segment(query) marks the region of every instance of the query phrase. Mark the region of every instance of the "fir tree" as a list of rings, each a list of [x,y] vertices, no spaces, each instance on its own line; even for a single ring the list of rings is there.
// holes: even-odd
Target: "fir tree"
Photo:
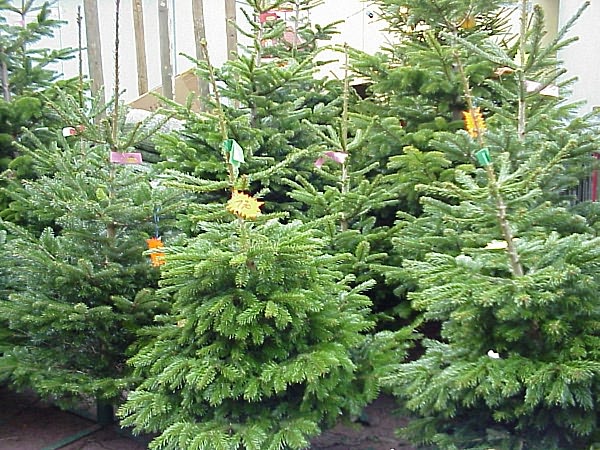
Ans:
[[[589,448],[598,438],[596,407],[598,388],[597,337],[598,237],[585,218],[572,212],[569,203],[560,199],[559,191],[572,182],[559,178],[592,149],[598,130],[588,118],[576,118],[576,109],[561,98],[540,90],[559,81],[555,55],[572,20],[545,49],[541,44],[544,16],[538,6],[529,17],[526,0],[519,4],[520,26],[516,49],[486,40],[476,45],[450,30],[441,35],[456,46],[455,64],[462,83],[466,132],[436,134],[431,144],[443,164],[450,164],[449,155],[460,152],[473,164],[455,172],[454,179],[419,185],[424,213],[418,218],[402,215],[403,230],[395,242],[405,258],[402,269],[389,271],[390,278],[408,279],[417,289],[409,295],[415,309],[423,311],[425,320],[441,323],[441,337],[425,339],[422,356],[401,365],[386,380],[416,417],[402,433],[424,448],[460,449],[511,448],[552,449]],[[463,50],[485,56],[510,76],[497,81],[503,100],[492,102],[477,96],[465,68]],[[557,133],[547,131],[558,123],[563,128]],[[533,80],[540,83],[536,89],[528,89]]]
[[[211,223],[199,224],[204,232],[184,247],[170,249],[163,271],[162,288],[174,295],[174,314],[162,317],[158,328],[148,331],[154,341],[132,358],[136,373],[143,381],[121,409],[124,425],[133,426],[135,431],[159,432],[150,448],[244,449],[307,448],[309,438],[319,433],[321,426],[334,424],[343,412],[358,413],[366,401],[357,382],[356,366],[353,356],[365,343],[364,333],[371,325],[367,319],[369,301],[359,290],[345,287],[336,268],[336,257],[324,255],[315,232],[297,222],[284,225],[274,219],[261,223],[238,220],[221,224]]]
[[[6,170],[17,154],[13,142],[22,136],[22,128],[26,127],[32,131],[37,128],[42,128],[52,121],[52,117],[44,113],[44,100],[41,93],[52,88],[59,75],[50,65],[72,56],[72,49],[51,50],[44,48],[37,48],[36,44],[44,37],[51,36],[62,23],[51,18],[50,2],[29,1],[25,2],[1,1],[0,6],[0,82],[2,90],[0,101],[0,171]],[[13,18],[15,23],[9,23],[8,17]],[[13,168],[19,176],[19,167]]]
[[[461,152],[441,152],[432,145],[437,135],[444,132],[452,133],[462,127],[462,112],[466,105],[461,95],[462,89],[461,75],[457,70],[455,55],[457,49],[443,33],[450,31],[476,46],[487,38],[502,42],[508,27],[507,10],[498,10],[500,2],[444,2],[383,0],[374,2],[375,10],[390,36],[389,43],[373,56],[350,48],[350,68],[366,85],[366,98],[353,106],[354,116],[377,117],[371,122],[369,139],[365,139],[360,154],[369,155],[364,164],[378,164],[377,177],[386,180],[389,192],[395,195],[394,201],[380,204],[373,212],[377,233],[384,232],[377,240],[379,249],[388,255],[371,263],[371,273],[378,273],[388,265],[398,265],[400,261],[388,237],[398,210],[418,216],[421,212],[419,184],[454,179],[455,170],[468,170],[471,160]],[[413,285],[407,278],[388,276],[389,287],[381,282],[377,307],[383,317],[402,318],[402,322],[385,325],[396,328],[416,317],[405,297]],[[495,66],[488,58],[473,52],[464,52],[462,64],[471,81],[472,89],[481,99],[498,99],[498,87],[488,82],[493,81]],[[379,281],[384,276],[376,275]]]
[[[374,324],[369,320],[370,300],[361,292],[372,286],[371,280],[349,288],[350,278],[336,269],[344,255],[326,255],[318,229],[295,220],[283,225],[274,215],[259,215],[264,203],[241,191],[249,189],[248,180],[240,173],[241,167],[232,163],[230,149],[220,156],[228,177],[223,181],[195,180],[190,175],[183,181],[166,181],[174,186],[202,192],[210,192],[228,187],[231,196],[226,206],[217,203],[197,205],[198,214],[184,219],[185,224],[197,219],[194,227],[200,234],[167,248],[161,283],[164,293],[173,297],[173,313],[160,316],[158,326],[148,328],[145,334],[150,341],[131,360],[136,375],[143,380],[120,409],[123,424],[134,428],[135,432],[157,432],[150,448],[229,449],[299,449],[308,447],[308,439],[336,422],[343,413],[357,414],[377,392],[380,374],[376,372],[380,355],[373,351],[373,339],[387,346],[392,339],[384,335],[371,339],[366,334]],[[218,95],[215,104],[222,142],[229,141],[225,117]],[[393,346],[389,354],[397,356],[398,348]]]
[[[162,137],[156,142],[165,161],[159,164],[162,168],[171,169],[206,180],[223,180],[228,176],[221,160],[224,133],[242,147],[245,174],[253,192],[258,192],[267,200],[266,207],[293,212],[303,205],[291,203],[281,180],[299,173],[310,174],[316,152],[311,146],[318,142],[312,129],[303,121],[307,119],[320,123],[328,123],[341,109],[338,99],[342,84],[315,78],[319,49],[317,43],[328,40],[335,31],[334,24],[322,27],[315,26],[306,19],[309,11],[321,2],[312,0],[276,1],[250,0],[244,11],[245,24],[238,26],[238,31],[246,37],[247,46],[242,46],[236,57],[219,68],[213,67],[209,60],[197,61],[199,78],[210,81],[212,91],[208,98],[199,99],[206,105],[206,110],[214,110],[217,96],[220,102],[226,129],[222,131],[219,117],[209,113],[198,113],[179,108],[182,117],[186,122],[185,132]],[[202,202],[227,199],[224,191],[220,196],[213,193]],[[286,22],[283,13],[288,15]]]
[[[15,386],[32,388],[43,396],[53,395],[65,401],[80,395],[115,401],[130,381],[125,363],[127,350],[134,343],[138,327],[151,322],[156,311],[164,310],[164,301],[154,294],[158,273],[144,254],[146,242],[154,233],[153,215],[155,206],[162,203],[150,186],[148,169],[140,165],[122,165],[109,162],[110,151],[122,153],[131,137],[119,133],[118,141],[108,144],[102,129],[94,126],[92,114],[77,115],[77,101],[65,96],[63,106],[74,121],[65,123],[78,126],[81,134],[59,139],[46,148],[39,140],[34,148],[21,147],[21,151],[32,159],[37,178],[25,182],[23,191],[13,191],[13,208],[22,212],[32,230],[4,221],[1,226],[9,233],[3,245],[2,260],[6,270],[9,295],[0,302],[0,317],[13,333],[1,359],[2,370],[8,371]]]
[[[156,132],[160,122],[152,128],[139,124],[126,131],[125,124],[126,111],[119,98],[118,66],[118,46],[116,46],[115,65],[115,92],[112,102],[105,104],[94,98],[86,98],[83,92],[75,98],[59,91],[57,102],[48,102],[53,112],[62,122],[64,128],[50,144],[45,144],[32,133],[27,134],[31,146],[20,145],[18,150],[31,159],[36,178],[22,181],[23,188],[4,191],[12,199],[11,208],[20,215],[25,226],[5,221],[0,223],[7,236],[2,245],[2,264],[5,270],[8,296],[0,300],[0,320],[11,331],[4,343],[0,365],[15,387],[30,387],[44,397],[52,396],[61,402],[90,397],[109,403],[118,402],[123,392],[132,382],[126,359],[141,326],[151,323],[155,314],[166,310],[166,302],[155,293],[158,276],[157,266],[162,262],[156,250],[149,256],[144,255],[147,240],[157,242],[157,207],[167,210],[166,189],[152,189],[150,182],[151,168],[143,164],[133,145]]]

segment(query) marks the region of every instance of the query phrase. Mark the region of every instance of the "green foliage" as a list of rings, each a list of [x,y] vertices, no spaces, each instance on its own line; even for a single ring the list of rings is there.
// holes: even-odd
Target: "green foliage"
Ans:
[[[370,335],[375,325],[367,291],[373,287],[370,266],[386,255],[379,253],[377,230],[370,209],[393,203],[389,183],[377,175],[377,163],[365,162],[359,151],[365,137],[363,124],[346,132],[347,121],[338,121],[337,116],[347,113],[348,90],[339,83],[315,79],[314,51],[276,41],[267,49],[261,45],[283,31],[281,22],[256,23],[260,13],[278,5],[249,1],[250,11],[246,13],[253,45],[217,70],[207,61],[198,61],[198,74],[213,85],[212,98],[203,99],[210,112],[195,113],[179,110],[187,118],[185,132],[160,138],[159,144],[164,160],[158,164],[164,184],[179,190],[188,203],[177,224],[190,236],[167,248],[161,283],[163,294],[174,296],[173,313],[158,317],[158,327],[148,327],[143,334],[149,343],[130,359],[140,383],[120,409],[123,424],[139,432],[157,432],[152,448],[294,449],[307,448],[309,439],[348,414],[356,414],[380,392],[379,379],[392,362],[403,357],[411,332],[383,332]],[[233,218],[222,204],[241,191],[252,192],[263,202],[263,215],[253,222]],[[313,163],[324,151],[355,149],[357,165],[339,190],[339,170],[335,164],[317,172]],[[233,138],[244,150],[244,163],[234,165],[223,143]],[[309,8],[314,2],[297,1],[292,4]],[[327,192],[324,203],[320,198],[321,189]],[[376,178],[361,182],[361,176]]]
[[[589,448],[598,438],[596,407],[598,391],[597,337],[598,241],[593,224],[572,211],[562,194],[585,175],[598,134],[596,117],[575,117],[575,107],[558,98],[527,89],[528,80],[541,80],[542,85],[554,82],[561,71],[553,54],[565,44],[563,37],[571,22],[547,48],[541,45],[543,14],[536,8],[530,21],[522,1],[522,39],[516,38],[516,48],[491,40],[473,42],[451,29],[439,34],[451,44],[494,63],[509,67],[515,73],[485,83],[503,96],[491,100],[475,88],[478,81],[468,72],[469,60],[457,50],[456,71],[463,79],[463,98],[468,107],[481,106],[488,129],[483,134],[437,130],[430,135],[429,150],[405,147],[405,154],[392,157],[390,167],[416,171],[419,164],[425,169],[417,176],[404,174],[398,178],[414,188],[421,207],[411,215],[399,212],[398,235],[393,241],[398,255],[403,259],[401,267],[382,268],[391,283],[405,283],[396,290],[408,296],[414,309],[421,312],[425,324],[439,324],[440,334],[423,340],[421,354],[412,361],[400,364],[383,382],[403,400],[404,407],[416,416],[401,433],[423,448],[450,449],[558,449]],[[476,159],[477,151],[489,151],[491,163]]]
[[[385,381],[392,383],[397,393],[406,400],[406,406],[424,418],[414,420],[404,434],[419,443],[436,444],[437,448],[482,448],[474,444],[483,438],[489,446],[495,443],[485,437],[492,429],[505,438],[511,436],[506,442],[523,442],[527,448],[580,448],[596,431],[597,374],[600,368],[597,363],[597,310],[592,307],[598,282],[596,267],[598,263],[597,238],[575,233],[564,237],[553,234],[544,239],[523,238],[518,242],[521,260],[527,269],[525,277],[511,279],[503,250],[470,249],[456,256],[431,252],[423,261],[406,261],[407,271],[419,277],[420,290],[412,295],[415,307],[426,311],[426,318],[443,322],[442,336],[445,342],[425,341],[426,356],[403,366]],[[500,353],[500,360],[487,356],[489,350]],[[506,444],[498,448],[514,448]]]
[[[81,396],[90,396],[111,401],[117,400],[132,380],[125,360],[140,327],[151,323],[155,313],[166,310],[165,299],[155,293],[158,275],[145,254],[147,240],[154,232],[153,215],[165,196],[164,191],[152,189],[149,180],[149,168],[141,165],[117,165],[109,162],[109,151],[127,151],[136,134],[114,129],[105,118],[106,127],[94,125],[97,103],[90,101],[91,110],[82,110],[75,99],[63,94],[53,107],[68,126],[85,124],[85,129],[75,136],[64,137],[60,134],[47,146],[30,134],[27,139],[35,144],[31,149],[21,145],[20,151],[29,158],[36,177],[6,191],[12,200],[11,210],[27,228],[4,220],[0,225],[7,233],[1,256],[8,296],[0,299],[0,320],[11,332],[4,342],[0,365],[15,386],[32,388],[43,396],[51,396],[65,402]]]
[[[242,12],[246,19],[248,29],[239,26],[237,30],[250,39],[252,44],[242,47],[246,53],[259,58],[269,58],[286,59],[291,57],[300,61],[307,59],[311,60],[322,45],[322,41],[330,40],[333,35],[337,33],[335,28],[337,21],[323,26],[311,23],[309,15],[311,10],[323,4],[323,0],[277,0],[273,1],[251,0],[247,2],[249,9],[243,8]]]
[[[390,238],[391,232],[382,217],[397,206],[399,186],[388,176],[382,175],[379,162],[365,151],[367,143],[375,134],[373,130],[382,125],[377,118],[369,118],[359,114],[349,114],[351,95],[349,79],[345,79],[342,116],[332,120],[332,124],[326,125],[311,124],[315,135],[320,138],[321,144],[314,146],[321,151],[310,178],[297,174],[294,180],[285,181],[291,188],[289,196],[303,205],[305,220],[314,220],[314,226],[322,229],[331,252],[353,255],[340,268],[347,274],[356,278],[356,284],[375,279],[381,283],[369,293],[374,305],[374,310],[382,324],[394,320],[396,315],[389,307],[389,294],[384,286],[383,279],[374,267],[388,263],[388,253],[391,249]]]
[[[414,319],[405,296],[410,282],[403,276],[391,276],[389,267],[397,266],[401,260],[395,257],[390,238],[403,224],[393,225],[397,210],[419,217],[423,212],[420,199],[423,195],[419,185],[455,179],[457,170],[468,172],[473,169],[474,158],[459,146],[459,151],[438,145],[452,139],[458,141],[465,136],[454,136],[463,126],[462,113],[465,109],[463,74],[457,64],[457,58],[462,61],[464,74],[471,80],[472,89],[479,99],[493,103],[499,98],[497,86],[489,81],[494,80],[496,65],[489,58],[460,47],[442,33],[449,30],[474,47],[491,38],[500,43],[507,26],[507,11],[498,12],[498,2],[440,2],[382,0],[374,2],[391,35],[390,44],[373,56],[350,48],[350,69],[363,79],[367,87],[367,95],[364,100],[353,103],[351,118],[360,117],[362,131],[368,128],[369,132],[356,153],[362,160],[350,162],[359,170],[371,166],[371,171],[356,173],[356,179],[373,188],[369,200],[360,199],[376,220],[371,243],[376,255],[385,255],[371,264],[369,275],[381,282],[376,307],[388,318],[400,316],[404,319]],[[393,288],[385,288],[381,271],[388,273],[387,279]],[[386,326],[397,327],[401,325],[387,322]],[[363,117],[375,117],[369,123]],[[473,21],[473,25],[465,26],[466,21]]]
[[[54,26],[43,6],[35,25],[12,29],[2,21],[0,31],[11,30],[21,43],[8,52],[9,33],[0,35],[0,61],[12,70],[0,108],[0,145],[11,144],[24,124],[32,130],[20,136],[22,157],[10,162],[4,193],[13,201],[2,216],[23,224],[1,223],[0,378],[64,399],[85,394],[112,400],[132,389],[119,411],[124,426],[156,434],[151,449],[308,449],[309,439],[347,415],[355,415],[384,388],[396,393],[413,420],[400,432],[424,449],[585,449],[599,439],[595,409],[598,392],[598,265],[597,209],[592,205],[571,206],[567,193],[589,172],[598,134],[595,114],[577,118],[577,106],[563,101],[569,86],[556,54],[573,40],[565,37],[573,20],[551,41],[545,35],[542,9],[522,10],[521,36],[508,35],[507,7],[516,2],[449,0],[375,0],[397,41],[373,56],[344,47],[352,70],[368,82],[367,99],[360,99],[345,80],[316,79],[318,43],[333,36],[335,24],[314,27],[305,17],[319,0],[247,1],[246,26],[237,28],[249,44],[220,68],[196,60],[198,75],[212,84],[211,97],[201,99],[202,113],[176,106],[186,129],[157,139],[162,159],[156,166],[157,188],[150,188],[150,167],[107,165],[108,151],[128,151],[157,130],[138,125],[127,131],[118,100],[105,106],[89,98],[84,105],[55,88],[38,95],[53,77],[45,63],[61,55],[41,52],[40,66],[16,63],[35,57],[28,46]],[[159,272],[150,267],[143,241],[153,233],[157,204],[178,230],[165,248],[166,262]],[[236,218],[223,206],[232,193],[251,192],[265,204],[259,218]],[[84,126],[77,136],[63,138],[39,134],[46,104],[63,126]],[[463,131],[463,111],[479,106],[488,128],[483,136]],[[405,362],[405,349],[420,329],[440,329],[424,338],[411,361]],[[292,4],[291,19],[261,20],[261,14]],[[232,138],[242,146],[244,162],[234,164],[224,143]],[[547,96],[540,90],[555,83],[561,96]],[[491,157],[489,166],[475,157],[484,147]],[[36,178],[23,182],[18,179],[32,170]]]
[[[19,155],[14,143],[25,139],[22,130],[26,128],[40,138],[47,137],[46,129],[56,124],[56,118],[47,112],[44,95],[52,96],[53,88],[59,75],[56,70],[51,68],[51,64],[72,57],[72,49],[51,50],[37,45],[41,39],[52,35],[62,23],[51,18],[50,2],[40,2],[36,1],[18,2],[11,0],[0,2],[0,87],[2,93],[0,97],[0,173],[7,171],[8,176],[21,178],[32,175],[28,160],[14,161]],[[0,196],[0,210],[6,209],[9,200],[5,196]]]
[[[494,0],[476,0],[472,1],[452,0],[379,0],[375,2],[380,9],[381,17],[387,22],[389,31],[409,35],[414,35],[417,40],[424,28],[438,30],[442,29],[451,30],[470,30],[474,28],[481,28],[495,32],[498,31],[498,24],[505,25],[504,17],[498,15],[499,10],[516,3],[516,1]]]
[[[164,169],[175,170],[204,180],[221,182],[227,178],[227,167],[223,163],[223,141],[228,138],[236,140],[244,150],[245,187],[237,187],[258,192],[266,201],[266,207],[269,212],[285,211],[295,214],[303,205],[289,200],[282,180],[296,175],[309,176],[318,151],[312,147],[320,142],[306,120],[327,123],[340,112],[341,106],[338,99],[341,88],[339,83],[316,78],[318,49],[313,44],[328,39],[334,32],[333,25],[317,28],[307,21],[307,12],[318,3],[311,0],[298,0],[285,3],[293,6],[292,21],[294,32],[302,40],[291,45],[283,37],[287,25],[280,19],[260,22],[260,13],[277,8],[282,2],[251,1],[245,9],[246,27],[239,26],[239,31],[247,36],[251,43],[233,59],[216,68],[207,61],[196,61],[198,77],[215,83],[211,97],[199,99],[207,112],[198,113],[182,108],[177,109],[185,122],[185,132],[159,138],[157,144],[163,158],[159,166]],[[225,191],[220,195],[215,192],[194,197],[200,203],[225,200]]]
[[[46,1],[42,2],[36,1],[19,2],[21,6],[14,6],[15,1],[10,0],[0,5],[0,9],[3,13],[0,22],[0,63],[6,73],[2,77],[2,87],[5,101],[10,101],[12,95],[35,92],[49,86],[57,77],[57,72],[46,67],[52,63],[72,56],[70,49],[53,50],[41,48],[35,48],[34,44],[38,43],[42,38],[53,35],[55,29],[60,26],[61,22],[51,18],[50,2]],[[10,24],[7,17],[18,18],[20,23]],[[31,20],[33,14],[35,18]]]
[[[236,221],[219,224],[202,223],[204,232],[183,247],[169,248],[163,272],[162,290],[174,298],[173,313],[160,318],[161,326],[147,331],[153,340],[130,360],[142,382],[120,410],[124,425],[133,426],[135,431],[159,432],[150,448],[297,449],[308,447],[308,438],[317,434],[321,426],[334,424],[343,412],[357,413],[375,395],[357,378],[361,368],[352,358],[365,345],[368,338],[363,334],[374,325],[367,320],[370,302],[362,292],[369,284],[350,289],[335,268],[341,257],[322,254],[322,245],[315,231],[297,222],[284,225],[273,219],[262,223]]]
[[[558,449],[591,448],[589,435],[596,427],[596,416],[593,405],[597,397],[597,389],[593,387],[599,367],[593,359],[564,361],[552,356],[548,362],[521,356],[509,350],[500,360],[483,355],[467,355],[459,347],[438,342],[427,342],[427,355],[417,362],[404,366],[395,376],[404,379],[415,376],[419,380],[408,387],[409,407],[421,413],[424,418],[412,420],[402,434],[412,439],[420,448],[461,449],[485,449],[491,447],[501,449]]]
[[[470,81],[473,93],[482,104],[496,104],[505,101],[503,93],[494,81],[497,77],[494,72],[498,65],[486,55],[472,51],[466,44],[476,48],[489,40],[502,45],[510,45],[503,40],[508,27],[508,10],[497,8],[511,2],[488,2],[397,0],[380,0],[375,3],[392,36],[390,44],[372,56],[356,50],[350,52],[352,70],[363,78],[367,86],[368,97],[356,107],[360,112],[381,117],[382,127],[376,131],[374,139],[368,142],[368,153],[375,155],[382,161],[382,170],[398,174],[403,189],[401,209],[420,214],[419,195],[413,188],[414,184],[405,178],[411,175],[394,170],[410,164],[412,174],[427,173],[426,177],[452,178],[452,168],[472,162],[464,154],[446,153],[442,159],[427,156],[427,152],[438,150],[433,141],[439,133],[453,134],[463,127],[462,113],[466,108],[463,92],[462,76],[457,66],[457,58],[461,59],[465,74]],[[444,33],[460,38],[463,45],[459,46]],[[422,164],[418,165],[417,152],[423,152]],[[389,158],[394,161],[390,167],[385,168]],[[473,26],[465,26],[466,20],[473,21]]]

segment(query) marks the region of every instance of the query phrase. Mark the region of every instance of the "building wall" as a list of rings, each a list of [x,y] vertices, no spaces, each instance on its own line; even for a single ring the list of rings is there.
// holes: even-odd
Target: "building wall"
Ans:
[[[369,7],[367,3],[363,0],[325,0],[324,4],[314,9],[315,23],[325,24],[340,20],[344,21],[337,26],[338,33],[333,39],[331,44],[341,46],[345,44],[368,53],[374,53],[386,43],[386,33],[382,30],[385,24],[377,19],[376,10]],[[344,72],[342,63],[344,56],[338,52],[327,51],[320,57],[324,60],[337,60],[341,63],[327,65],[322,71],[323,75],[342,77]]]
[[[585,101],[582,111],[587,112],[596,107],[600,107],[600,40],[598,36],[600,20],[600,1],[592,0],[590,5],[575,24],[568,36],[578,36],[579,40],[563,50],[559,56],[564,62],[570,76],[578,78],[573,87],[572,97],[573,101]],[[583,0],[560,0],[560,6],[558,16],[558,22],[560,26],[568,22],[571,18],[583,4]]]

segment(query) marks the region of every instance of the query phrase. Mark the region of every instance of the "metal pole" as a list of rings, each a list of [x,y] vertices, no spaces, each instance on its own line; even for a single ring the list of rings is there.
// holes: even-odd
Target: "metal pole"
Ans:
[[[176,77],[178,73],[177,60],[178,51],[177,50],[177,35],[176,30],[177,32],[176,15],[176,4],[175,0],[172,0],[171,10],[172,16],[172,37],[173,59],[172,64],[173,62],[174,73]]]

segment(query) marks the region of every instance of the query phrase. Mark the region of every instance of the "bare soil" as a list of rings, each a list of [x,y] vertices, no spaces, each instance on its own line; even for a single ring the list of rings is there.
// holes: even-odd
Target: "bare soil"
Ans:
[[[407,424],[407,419],[396,414],[397,405],[394,399],[389,396],[382,395],[370,405],[366,407],[361,421],[347,425],[339,425],[327,431],[312,441],[311,450],[416,450],[411,445],[395,436],[396,430]]]
[[[146,450],[150,438],[133,436],[125,430],[120,429],[117,424],[101,426],[91,418],[84,417],[77,413],[64,411],[51,404],[42,401],[34,395],[13,392],[5,387],[0,387],[0,450]],[[411,446],[395,437],[395,430],[405,424],[405,420],[394,413],[396,406],[392,397],[382,396],[366,408],[363,420],[349,425],[339,425],[313,440],[310,450],[415,450]]]

